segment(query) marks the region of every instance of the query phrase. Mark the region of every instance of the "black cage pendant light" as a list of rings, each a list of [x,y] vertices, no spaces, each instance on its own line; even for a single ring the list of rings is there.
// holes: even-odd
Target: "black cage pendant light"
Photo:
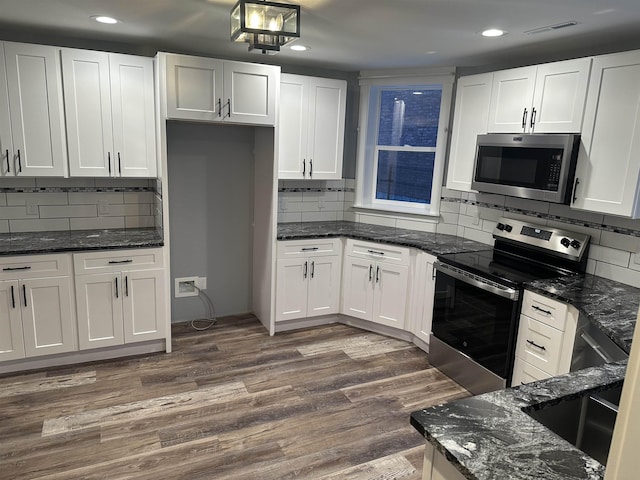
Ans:
[[[249,43],[249,51],[258,50],[264,53],[274,53],[280,50],[281,46],[285,45],[300,36],[300,5],[295,5],[269,1],[255,0],[239,0],[231,12],[231,41]]]

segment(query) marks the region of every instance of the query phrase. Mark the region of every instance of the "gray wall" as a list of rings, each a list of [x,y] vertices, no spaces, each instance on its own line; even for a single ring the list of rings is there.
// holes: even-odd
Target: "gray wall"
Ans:
[[[168,122],[167,129],[171,262],[172,322],[204,318],[206,310],[201,300],[196,297],[174,298],[175,277],[207,276],[207,294],[214,300],[217,316],[251,312],[252,238],[254,176],[254,128],[242,126],[223,126],[183,122]]]

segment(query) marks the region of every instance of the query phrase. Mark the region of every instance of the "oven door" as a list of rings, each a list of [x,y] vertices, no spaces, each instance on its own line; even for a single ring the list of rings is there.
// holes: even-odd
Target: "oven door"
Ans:
[[[436,290],[434,302],[432,334],[430,348],[430,362],[473,393],[482,393],[502,388],[509,385],[513,364],[520,306],[519,290],[484,280],[455,267],[436,262]]]

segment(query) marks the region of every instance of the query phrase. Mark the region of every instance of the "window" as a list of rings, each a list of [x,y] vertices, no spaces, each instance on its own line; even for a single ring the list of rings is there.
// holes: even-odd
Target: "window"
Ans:
[[[438,215],[446,139],[445,128],[447,124],[451,98],[451,87],[453,76],[446,81],[424,78],[422,83],[404,82],[396,78],[393,83],[380,83],[368,84],[365,79],[361,94],[361,125],[367,125],[359,144],[357,207],[369,208],[427,215]]]

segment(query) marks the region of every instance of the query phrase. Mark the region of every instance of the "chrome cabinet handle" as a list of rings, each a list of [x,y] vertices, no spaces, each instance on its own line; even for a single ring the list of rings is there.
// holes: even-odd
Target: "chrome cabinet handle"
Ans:
[[[12,308],[15,309],[16,307],[15,302],[15,298],[14,287],[15,286],[11,285],[11,294]]]
[[[539,307],[536,305],[532,305],[532,307],[533,309],[545,314],[550,315],[552,315],[552,312],[548,310],[543,309]]]
[[[544,351],[546,351],[546,348],[543,346],[537,344],[533,341],[528,339],[525,341],[531,345],[540,349]]]
[[[526,123],[528,111],[527,108],[524,108],[523,116],[522,121],[522,127],[523,129],[526,128]]]
[[[15,271],[30,270],[31,268],[31,266],[24,266],[20,267],[9,267],[3,268],[3,271]]]
[[[7,173],[9,173],[11,172],[10,165],[9,152],[7,148],[6,153],[6,157],[7,169]]]
[[[315,261],[312,261],[311,266],[311,274],[310,274],[312,279],[314,278],[315,268]]]

